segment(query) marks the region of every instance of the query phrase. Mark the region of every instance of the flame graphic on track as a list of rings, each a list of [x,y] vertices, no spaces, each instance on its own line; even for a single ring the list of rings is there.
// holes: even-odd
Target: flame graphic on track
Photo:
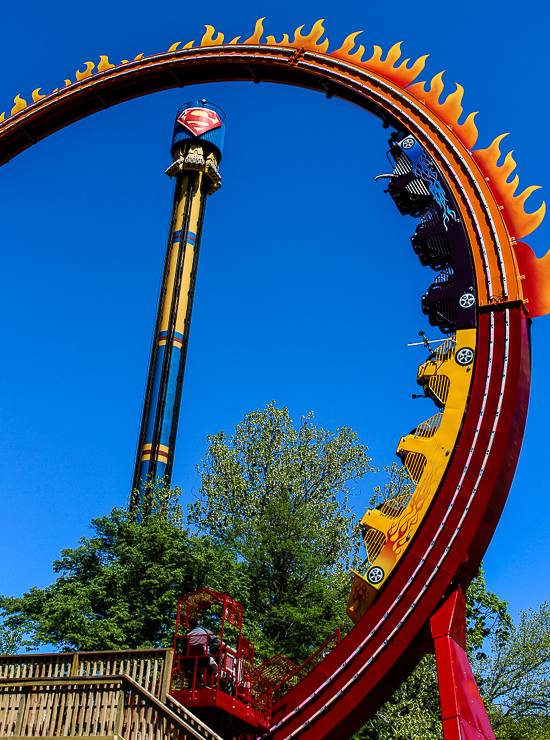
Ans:
[[[324,19],[320,19],[314,24],[310,33],[306,35],[301,34],[304,25],[297,28],[294,35],[294,39],[291,43],[287,34],[284,34],[282,42],[276,42],[273,36],[267,36],[267,44],[271,46],[278,46],[293,47],[298,49],[302,49],[325,54],[328,49],[329,43],[328,39],[319,44],[318,42],[325,32],[323,25]]]
[[[40,94],[40,92],[41,88],[38,88],[33,91],[32,96],[34,102],[36,102],[48,96]]]
[[[98,72],[101,72],[106,71],[115,67],[116,65],[110,63],[108,58],[109,57],[104,55],[100,55],[100,63],[99,63],[97,68]]]
[[[376,46],[370,59],[364,60],[365,47],[356,43],[357,37],[364,32],[358,31],[348,35],[340,48],[330,54],[332,58],[341,60],[374,73],[406,90],[440,118],[453,132],[467,149],[472,149],[477,139],[477,130],[474,120],[476,113],[471,113],[462,124],[457,123],[463,113],[462,100],[464,90],[460,85],[440,103],[444,85],[441,72],[432,79],[428,90],[424,82],[413,83],[425,66],[427,55],[420,57],[409,66],[410,58],[398,64],[401,54],[401,42],[394,44],[383,59],[382,47]],[[518,175],[508,184],[507,179],[515,168],[515,163],[510,152],[500,168],[497,164],[500,154],[499,144],[503,137],[496,138],[488,149],[473,152],[472,155],[486,177],[498,203],[502,208],[503,217],[511,235],[518,240],[532,232],[542,221],[545,211],[544,202],[535,213],[527,213],[524,208],[527,198],[538,187],[532,186],[515,196],[518,183]],[[304,25],[297,27],[292,42],[286,32],[278,43],[274,36],[267,36],[266,41],[261,41],[264,32],[263,17],[256,21],[254,33],[240,44],[257,46],[263,43],[270,47],[285,47],[327,55],[329,44],[328,38],[321,40],[325,33],[324,20],[318,20],[307,35],[303,33]],[[205,25],[206,31],[201,39],[200,48],[223,45],[224,34],[216,32],[213,26]],[[93,62],[87,61],[85,71],[76,70],[76,83],[92,76],[96,68]],[[179,48],[182,42],[173,43],[168,51],[178,56],[193,48],[194,40]],[[103,73],[116,68],[105,55],[101,55],[96,72]],[[10,116],[16,115],[28,107],[26,101],[17,94]],[[38,87],[32,94],[33,106],[39,106],[44,97]],[[10,122],[3,112],[0,116],[0,127]],[[225,46],[236,46],[241,37],[237,36]],[[141,52],[132,61],[137,62],[145,57]],[[76,84],[69,79],[65,79],[65,87]],[[130,60],[122,60],[121,65],[129,64]],[[292,63],[300,62],[295,58]]]
[[[203,37],[200,45],[201,47],[216,46],[223,44],[224,34],[219,33],[214,40],[213,36],[215,32],[214,26],[206,25],[206,32]]]
[[[384,61],[382,61],[382,48],[374,45],[374,53],[370,59],[362,61],[362,57],[365,49],[361,44],[357,51],[352,54],[350,53],[354,46],[356,37],[363,31],[350,34],[346,39],[341,47],[329,55],[346,61],[350,61],[380,75],[404,88],[412,82],[420,73],[423,69],[428,55],[423,56],[416,60],[412,66],[408,67],[409,59],[404,60],[397,68],[395,64],[401,56],[401,42],[394,44],[389,51]]]
[[[94,63],[90,61],[85,62],[86,66],[86,70],[84,72],[76,71],[76,77],[77,81],[83,80],[92,75],[92,71],[95,67]]]
[[[508,153],[501,167],[497,163],[501,155],[500,143],[507,134],[502,134],[495,139],[488,149],[471,152],[473,157],[488,180],[491,189],[498,203],[502,208],[503,216],[511,236],[519,239],[533,232],[540,224],[545,216],[545,202],[534,213],[527,213],[524,209],[527,198],[536,190],[541,186],[530,186],[516,196],[514,194],[519,184],[519,177],[517,173],[511,182],[507,182],[508,178],[517,166],[511,152]]]
[[[458,121],[463,112],[463,108],[461,104],[464,88],[456,83],[456,90],[447,97],[444,102],[440,104],[439,99],[444,88],[444,84],[442,79],[444,72],[440,72],[431,81],[429,90],[425,90],[425,82],[420,82],[408,87],[407,91],[423,102],[429,109],[438,115],[444,123],[448,125],[469,150],[473,147],[478,137],[478,132],[474,120],[477,112],[470,114],[464,123],[459,125]]]
[[[15,97],[14,102],[15,104],[11,111],[12,116],[19,112],[27,107],[27,103],[26,100],[22,99],[19,94]]]
[[[242,43],[247,44],[255,45],[259,44],[264,31],[263,26],[263,22],[266,18],[264,16],[256,21],[254,34]]]

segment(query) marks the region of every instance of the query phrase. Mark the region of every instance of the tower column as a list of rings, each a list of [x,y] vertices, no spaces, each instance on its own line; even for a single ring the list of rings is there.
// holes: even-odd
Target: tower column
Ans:
[[[140,501],[146,481],[166,479],[169,484],[172,470],[197,269],[206,198],[220,187],[221,178],[217,169],[222,155],[225,127],[225,115],[218,107],[205,101],[193,101],[179,108],[176,120],[172,145],[173,161],[165,174],[176,178],[176,182],[170,229],[143,412],[134,474],[132,503],[133,507]]]

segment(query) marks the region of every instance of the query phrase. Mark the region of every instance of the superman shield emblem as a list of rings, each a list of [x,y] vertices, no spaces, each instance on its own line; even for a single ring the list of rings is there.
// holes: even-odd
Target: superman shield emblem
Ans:
[[[205,133],[221,126],[221,121],[216,112],[205,108],[195,108],[186,108],[178,117],[177,121],[190,131],[195,136],[200,136]]]

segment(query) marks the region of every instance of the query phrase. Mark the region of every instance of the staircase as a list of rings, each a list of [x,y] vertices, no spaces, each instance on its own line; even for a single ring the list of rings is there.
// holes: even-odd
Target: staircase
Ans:
[[[0,656],[0,739],[18,737],[49,739],[54,737],[107,738],[111,740],[188,740],[220,740],[222,739],[168,694],[171,680],[173,651],[169,649],[102,652],[40,654]]]

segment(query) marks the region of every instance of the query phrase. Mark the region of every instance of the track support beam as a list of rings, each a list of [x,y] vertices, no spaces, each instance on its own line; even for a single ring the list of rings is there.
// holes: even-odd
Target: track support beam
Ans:
[[[430,620],[431,633],[434,640],[440,695],[444,740],[496,740],[492,729],[466,653],[466,598],[459,587],[447,599]]]

